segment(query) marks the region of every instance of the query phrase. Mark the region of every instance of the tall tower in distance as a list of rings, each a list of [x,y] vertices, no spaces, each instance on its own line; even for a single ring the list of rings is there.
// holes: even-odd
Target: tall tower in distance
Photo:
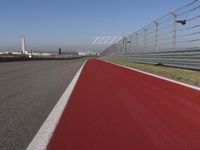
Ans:
[[[27,53],[26,49],[26,45],[25,36],[21,36],[21,49],[22,47],[21,52],[23,54]]]

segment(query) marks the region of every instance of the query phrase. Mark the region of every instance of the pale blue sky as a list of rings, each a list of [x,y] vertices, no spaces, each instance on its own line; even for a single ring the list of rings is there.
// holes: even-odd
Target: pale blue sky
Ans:
[[[52,50],[61,47],[66,50],[78,50],[90,48],[92,39],[96,36],[121,36],[126,35],[135,31],[173,10],[183,6],[192,1],[193,0],[0,0],[0,50],[20,49],[20,35],[25,35],[27,40],[28,48],[31,49],[39,49]]]

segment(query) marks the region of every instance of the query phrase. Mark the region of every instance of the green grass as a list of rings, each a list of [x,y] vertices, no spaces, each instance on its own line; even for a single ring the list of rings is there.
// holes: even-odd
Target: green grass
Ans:
[[[196,71],[183,69],[170,67],[160,66],[158,66],[147,64],[136,63],[127,61],[123,61],[113,60],[103,59],[103,60],[117,64],[118,64],[134,68],[150,73],[156,74],[157,75],[165,77],[182,82],[193,85],[199,87],[200,87],[200,71]]]

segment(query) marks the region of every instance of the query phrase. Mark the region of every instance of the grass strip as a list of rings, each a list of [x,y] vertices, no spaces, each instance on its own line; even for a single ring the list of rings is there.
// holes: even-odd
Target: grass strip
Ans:
[[[175,80],[192,85],[199,87],[200,87],[200,71],[199,71],[184,69],[177,68],[164,66],[157,66],[149,64],[145,64],[132,62],[128,61],[115,60],[107,59],[102,59],[109,62],[126,66],[137,69],[150,73],[154,73],[153,74],[169,78]]]

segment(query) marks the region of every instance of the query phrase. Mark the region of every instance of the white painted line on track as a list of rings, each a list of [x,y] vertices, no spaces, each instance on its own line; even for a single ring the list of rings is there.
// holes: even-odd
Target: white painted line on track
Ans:
[[[37,133],[29,145],[26,149],[27,150],[44,150],[46,149],[49,142],[58,123],[63,111],[64,111],[65,108],[72,92],[76,84],[81,73],[86,62],[85,62],[76,74],[75,76],[63,94],[51,112],[45,121],[42,126]]]
[[[118,66],[132,70],[138,72],[151,76],[164,80],[177,84],[190,88],[196,90],[200,91],[200,88],[198,87],[197,87],[184,83],[174,80],[164,77],[150,73],[145,72],[137,69],[122,65],[109,62],[110,61],[105,61],[105,62]]]

